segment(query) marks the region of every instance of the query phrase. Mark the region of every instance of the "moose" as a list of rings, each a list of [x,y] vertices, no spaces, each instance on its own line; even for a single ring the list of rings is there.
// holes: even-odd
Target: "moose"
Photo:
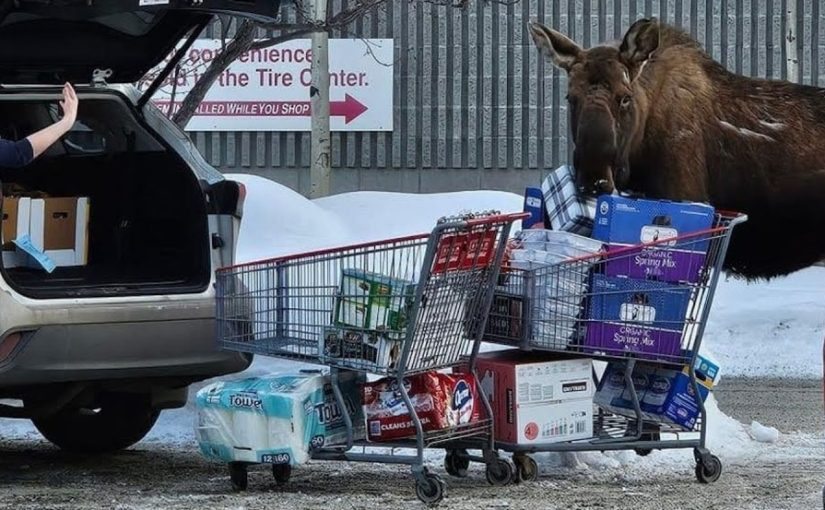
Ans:
[[[725,272],[751,280],[764,280],[786,275],[825,260],[825,89],[783,81],[748,77],[732,73],[706,53],[698,42],[681,29],[660,22],[655,17],[634,21],[621,41],[601,43],[586,50],[561,33],[536,22],[528,23],[528,30],[541,55],[568,74],[568,104],[574,148],[573,162],[578,190],[584,195],[624,192],[655,199],[702,201],[719,209],[747,213],[748,221],[734,229],[724,265]]]

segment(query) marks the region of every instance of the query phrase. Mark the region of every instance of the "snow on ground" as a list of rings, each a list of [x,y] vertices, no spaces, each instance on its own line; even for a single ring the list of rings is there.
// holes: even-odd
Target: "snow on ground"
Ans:
[[[473,210],[497,209],[506,212],[521,211],[522,197],[511,192],[483,191],[431,194],[408,194],[377,192],[348,193],[311,201],[281,185],[263,178],[242,174],[228,176],[246,184],[248,191],[239,241],[238,261],[243,262],[292,253],[429,231],[438,217]],[[770,283],[748,284],[733,280],[720,282],[705,337],[704,351],[710,351],[722,367],[722,377],[738,376],[795,377],[817,378],[822,376],[822,342],[825,326],[825,268],[812,268]],[[655,451],[647,457],[638,457],[632,452],[569,454],[541,454],[540,459],[545,467],[560,465],[582,469],[605,469],[634,466],[643,473],[670,465],[684,466],[692,454],[689,450]],[[748,432],[752,429],[721,413],[712,394],[707,403],[709,414],[708,444],[721,457],[756,458],[788,440],[783,436],[776,438],[777,444],[758,443]],[[186,408],[164,412],[159,423],[145,441],[193,444],[194,388]],[[245,373],[229,376],[234,378],[298,368],[294,362],[259,357]],[[4,437],[10,429],[16,437],[37,436],[28,423],[3,420]]]
[[[825,336],[825,268],[813,267],[788,276],[765,283],[749,283],[733,279],[719,282],[703,340],[716,356],[722,367],[722,372],[728,376],[822,378],[823,340]]]

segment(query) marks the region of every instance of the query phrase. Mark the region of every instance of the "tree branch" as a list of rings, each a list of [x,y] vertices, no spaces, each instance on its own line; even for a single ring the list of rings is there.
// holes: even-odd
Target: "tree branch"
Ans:
[[[225,50],[219,53],[201,76],[182,102],[181,107],[174,115],[173,120],[179,127],[184,128],[196,111],[209,89],[225,69],[244,52],[248,49],[255,36],[257,27],[253,21],[246,20],[240,26],[231,42],[226,46]]]
[[[262,49],[300,38],[315,31],[313,27],[312,29],[305,29],[258,41],[253,42],[249,47],[250,50],[257,50]]]

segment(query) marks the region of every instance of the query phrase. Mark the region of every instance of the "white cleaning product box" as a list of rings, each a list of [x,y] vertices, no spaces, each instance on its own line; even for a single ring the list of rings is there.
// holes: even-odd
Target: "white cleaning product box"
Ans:
[[[316,371],[302,372],[215,382],[201,389],[197,394],[196,402],[198,415],[196,435],[201,453],[208,458],[225,462],[247,462],[297,465],[305,463],[311,456],[312,451],[322,447],[346,442],[346,426],[342,412],[335,399],[329,376]],[[360,403],[360,387],[366,380],[365,374],[353,372],[340,372],[339,385],[353,425],[353,440],[363,440],[365,431],[363,413]]]
[[[593,402],[592,359],[551,353],[525,353],[517,349],[479,353],[476,363],[479,385],[490,401],[493,412],[495,439],[503,443],[523,445],[539,445],[590,438],[593,434]]]

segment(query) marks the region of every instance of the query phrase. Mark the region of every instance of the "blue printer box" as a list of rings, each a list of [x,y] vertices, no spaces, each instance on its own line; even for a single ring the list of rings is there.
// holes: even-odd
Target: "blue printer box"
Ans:
[[[665,201],[629,198],[613,195],[605,195],[598,197],[593,237],[607,244],[609,251],[636,245],[650,243],[711,229],[715,218],[715,211],[713,207],[702,203]],[[605,266],[605,274],[609,276],[622,276],[671,282],[697,282],[704,264],[709,242],[709,236],[700,234],[683,239],[660,243],[625,252],[608,260]]]

